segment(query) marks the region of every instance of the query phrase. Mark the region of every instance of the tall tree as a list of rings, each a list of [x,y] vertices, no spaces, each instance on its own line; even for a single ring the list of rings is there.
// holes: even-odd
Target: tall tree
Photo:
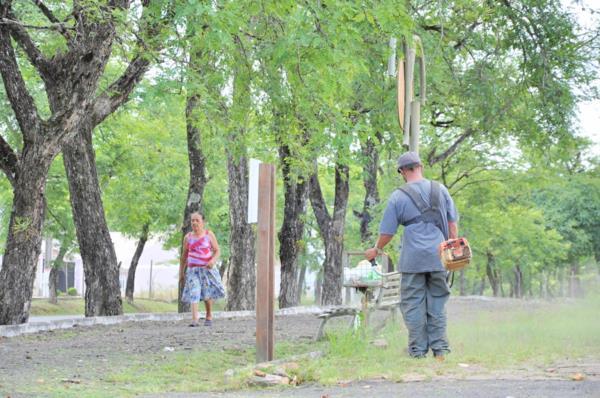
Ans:
[[[150,55],[147,50],[155,51],[163,45],[159,38],[166,24],[171,18],[172,10],[165,10],[160,1],[150,6],[150,2],[144,2],[142,15],[138,22],[139,31],[133,54],[122,78],[113,85],[120,85],[119,97],[112,100],[109,109],[97,117],[89,118],[78,125],[79,132],[72,137],[63,148],[65,168],[67,172],[72,207],[80,251],[83,261],[86,284],[85,301],[85,316],[114,315],[122,313],[119,277],[119,267],[106,220],[96,168],[95,154],[92,141],[92,130],[125,102],[150,65]],[[132,5],[127,1],[122,4],[125,10]],[[117,31],[112,31],[112,42]]]
[[[240,65],[233,70],[233,83],[232,106],[229,112],[232,119],[242,123],[229,125],[228,138],[231,143],[226,149],[227,157],[229,196],[229,217],[231,226],[229,243],[230,247],[229,269],[227,283],[228,292],[227,310],[247,310],[254,309],[256,296],[255,247],[256,236],[254,228],[247,221],[248,197],[249,193],[248,150],[246,145],[248,124],[244,122],[251,112],[249,97],[250,81],[249,59],[240,59],[245,49],[239,36],[236,40],[238,47]]]
[[[200,119],[202,99],[202,91],[199,81],[208,65],[201,44],[198,39],[203,37],[196,28],[196,21],[190,18],[188,22],[188,52],[189,61],[187,65],[187,93],[185,113],[187,145],[190,176],[189,181],[187,199],[183,217],[182,230],[182,240],[191,230],[190,218],[192,213],[196,212],[203,213],[203,204],[204,192],[207,182],[206,158],[203,152],[202,139],[202,133]],[[178,312],[189,312],[189,304],[180,301],[184,286],[184,281],[180,279],[178,287]]]
[[[332,216],[327,209],[327,205],[323,196],[318,176],[318,170],[311,176],[310,185],[310,199],[325,247],[325,259],[323,265],[323,271],[324,279],[321,297],[321,304],[328,305],[341,305],[341,291],[343,279],[343,268],[342,264],[343,250],[343,237],[349,190],[349,169],[347,165],[336,163],[335,170],[335,196]]]
[[[86,138],[80,129],[91,130],[124,102],[148,64],[148,52],[142,51],[143,45],[120,77],[107,85],[99,84],[111,54],[114,41],[122,22],[121,17],[130,15],[133,21],[141,22],[140,38],[157,26],[163,2],[143,2],[143,18],[135,19],[135,13],[127,14],[131,5],[129,1],[109,2],[73,2],[71,9],[56,6],[54,11],[42,2],[33,2],[36,11],[48,20],[48,28],[40,32],[30,32],[27,18],[36,13],[27,5],[4,1],[0,6],[0,16],[3,21],[0,27],[0,67],[6,92],[19,125],[23,140],[21,151],[16,151],[2,138],[0,142],[0,166],[12,184],[14,194],[13,207],[2,270],[0,272],[0,324],[24,323],[28,318],[37,258],[40,252],[41,230],[44,218],[46,176],[52,160],[72,140],[80,138],[85,145]],[[118,286],[118,269],[113,255],[96,262],[92,257],[86,264],[86,315],[120,314],[122,310]],[[22,50],[42,81],[48,100],[48,117],[44,118],[28,89],[19,66],[19,51],[15,51],[14,42]],[[93,218],[85,221],[90,225],[104,218],[83,205]],[[52,40],[62,40],[62,44],[45,46],[48,32],[53,33]],[[84,243],[85,257],[95,255]],[[105,234],[93,236],[108,245]],[[78,228],[78,237],[83,240],[84,231]],[[83,226],[81,218],[77,217],[76,225]],[[110,253],[110,248],[102,251]]]

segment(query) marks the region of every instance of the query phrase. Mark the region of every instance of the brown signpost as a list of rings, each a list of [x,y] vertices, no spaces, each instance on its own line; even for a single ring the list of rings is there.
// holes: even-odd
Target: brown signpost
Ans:
[[[256,359],[257,363],[273,360],[274,344],[274,254],[275,244],[274,240],[275,234],[275,170],[274,165],[260,163],[258,181],[258,233],[257,256],[257,276],[256,325]]]

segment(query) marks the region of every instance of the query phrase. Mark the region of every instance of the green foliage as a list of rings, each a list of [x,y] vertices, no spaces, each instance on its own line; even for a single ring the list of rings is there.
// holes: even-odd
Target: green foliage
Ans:
[[[376,235],[386,199],[402,182],[394,167],[400,150],[394,79],[386,76],[389,37],[410,39],[414,31],[422,38],[427,69],[428,100],[422,109],[421,156],[426,162],[426,177],[440,180],[451,189],[461,215],[460,228],[476,249],[473,265],[466,270],[467,285],[474,286],[485,277],[489,253],[506,284],[516,264],[522,269],[529,292],[548,273],[553,284],[570,261],[592,264],[585,272],[591,273],[600,254],[597,164],[581,164],[590,143],[575,137],[573,118],[577,100],[596,96],[593,78],[597,78],[598,50],[591,32],[585,32],[559,0],[525,1],[518,3],[457,1],[446,3],[414,1],[407,10],[405,1],[325,2],[266,1],[204,2],[193,0],[174,3],[172,28],[161,30],[146,42],[164,41],[165,51],[151,55],[156,64],[120,112],[110,117],[93,134],[105,209],[110,228],[137,239],[146,223],[152,236],[163,236],[167,246],[179,247],[181,215],[185,204],[189,173],[186,151],[185,101],[189,96],[197,96],[200,110],[193,121],[201,132],[209,179],[205,190],[204,205],[208,227],[215,232],[227,259],[229,231],[227,158],[254,157],[276,164],[279,146],[288,146],[291,155],[282,161],[289,167],[292,180],[310,174],[317,162],[326,203],[334,203],[334,163],[349,165],[350,194],[344,239],[345,249],[361,249],[358,221],[351,210],[360,210],[364,199],[362,143],[373,139],[380,154],[379,193],[383,201],[372,210],[371,232]],[[51,167],[47,188],[47,217],[43,231],[74,251],[75,236],[62,160],[59,156]],[[99,87],[103,89],[123,71],[136,50],[137,33],[132,30],[140,14],[119,12],[111,15],[120,35]],[[313,214],[310,210],[305,215],[307,230],[300,245],[305,249],[300,261],[316,271],[323,257]],[[29,90],[44,118],[51,114],[41,79],[20,51],[19,64]],[[20,131],[2,88],[0,96],[0,136],[14,148],[22,148]],[[51,29],[29,29],[32,38],[46,56],[62,52],[68,45],[61,34]],[[10,182],[0,177],[0,243],[4,246],[12,200]],[[49,23],[33,2],[14,3],[15,13],[35,26]],[[71,26],[71,3],[50,0],[45,3],[60,20]],[[101,21],[107,11],[96,0],[84,1],[89,20]],[[283,186],[278,178],[277,219],[282,220]],[[156,1],[146,12],[159,13],[166,2]],[[400,232],[388,249],[395,261]]]
[[[95,134],[95,145],[97,153],[97,163],[109,225],[112,230],[119,231],[132,238],[138,239],[144,225],[149,224],[150,236],[157,234],[166,234],[177,230],[176,225],[181,222],[180,212],[184,207],[186,191],[189,177],[185,147],[185,129],[184,120],[180,117],[184,107],[181,96],[165,95],[160,86],[141,85],[139,98],[129,104],[117,115],[98,128]]]
[[[77,296],[78,294],[78,292],[76,288],[72,287],[71,287],[67,290],[67,294],[70,296]]]

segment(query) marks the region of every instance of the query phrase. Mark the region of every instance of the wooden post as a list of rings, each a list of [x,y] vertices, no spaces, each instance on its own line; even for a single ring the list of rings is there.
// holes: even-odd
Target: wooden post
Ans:
[[[275,213],[275,169],[273,165],[267,164],[260,164],[259,170],[258,215],[257,280],[256,323],[256,359],[257,363],[273,360],[274,342],[274,257]]]

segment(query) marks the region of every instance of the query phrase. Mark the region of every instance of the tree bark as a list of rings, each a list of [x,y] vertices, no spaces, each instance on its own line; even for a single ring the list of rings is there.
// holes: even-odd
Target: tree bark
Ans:
[[[354,215],[360,219],[360,230],[361,242],[368,244],[372,244],[372,235],[369,229],[370,223],[372,219],[371,211],[376,205],[380,203],[380,199],[377,184],[377,177],[379,165],[379,152],[373,139],[369,137],[366,142],[362,144],[362,151],[365,163],[363,170],[363,184],[365,188],[365,195],[363,203],[362,212],[354,211]],[[381,141],[381,134],[376,132],[376,137]]]
[[[200,97],[196,94],[189,94],[186,100],[186,126],[188,157],[190,175],[186,205],[184,211],[184,217],[182,225],[182,245],[184,236],[192,230],[190,220],[191,214],[195,212],[203,214],[203,196],[205,187],[208,181],[206,173],[206,159],[202,150],[202,137],[198,122],[199,104]],[[190,307],[189,303],[184,303],[181,299],[185,282],[180,280],[178,286],[178,313],[190,312]],[[194,57],[190,62],[190,67],[193,72],[197,71],[192,67],[197,63]]]
[[[315,293],[315,304],[318,305],[322,305],[322,294],[323,280],[322,269],[317,275],[317,276],[315,280],[315,285],[314,289]]]
[[[105,217],[95,162],[95,155],[92,142],[92,128],[88,125],[81,125],[79,133],[63,147],[63,158],[69,185],[70,197],[75,226],[84,268],[86,288],[85,295],[85,316],[122,315],[122,306],[119,273],[119,267]]]
[[[44,218],[44,198],[45,182],[49,167],[54,158],[82,127],[90,131],[123,103],[149,64],[147,53],[149,46],[142,42],[144,37],[154,37],[172,14],[167,12],[164,20],[157,20],[155,15],[146,12],[149,2],[143,2],[138,35],[138,51],[123,74],[98,95],[98,84],[111,54],[116,31],[115,11],[125,11],[131,4],[127,1],[108,3],[99,15],[96,8],[82,7],[74,2],[71,14],[75,22],[74,33],[68,30],[60,31],[66,41],[64,49],[47,58],[29,34],[27,24],[17,21],[10,2],[0,2],[0,16],[14,20],[14,24],[0,24],[0,68],[7,96],[15,115],[22,137],[22,149],[16,152],[0,135],[0,168],[13,186],[13,207],[0,279],[0,324],[13,324],[27,322]],[[25,84],[12,43],[17,43],[43,82],[51,113],[50,117],[42,121],[35,103]],[[93,303],[87,303],[88,292],[96,293],[97,286],[88,284],[86,295],[86,314],[120,313],[120,299],[104,298],[100,300],[109,302],[107,309],[91,295]],[[98,281],[107,270],[97,270],[89,265],[84,267],[87,279]],[[51,11],[40,2],[35,2],[52,24],[56,20]],[[102,242],[106,242],[106,236],[94,236]],[[91,226],[95,218],[86,221]]]
[[[517,263],[513,269],[514,277],[514,283],[513,287],[514,287],[513,291],[516,298],[522,298],[523,296],[523,275],[520,267]]]
[[[67,250],[67,245],[62,241],[57,257],[54,262],[51,266],[49,276],[49,302],[56,305],[58,302],[57,298],[58,280],[58,270],[64,266],[64,258],[66,254]]]
[[[486,274],[487,274],[493,293],[493,297],[498,297],[499,293],[499,284],[498,273],[495,267],[495,259],[492,253],[487,252]]]
[[[479,288],[478,293],[478,295],[482,296],[484,292],[485,286],[485,280],[486,282],[485,276],[482,276],[480,280]]]
[[[279,255],[281,263],[281,277],[279,299],[279,308],[286,308],[298,305],[300,301],[301,292],[298,285],[298,260],[302,247],[302,240],[304,232],[304,216],[307,206],[309,185],[302,176],[293,177],[290,168],[289,163],[292,155],[289,146],[282,144],[279,148],[279,153],[282,170],[285,191],[284,214],[283,224],[278,235],[280,246]]]
[[[149,232],[149,223],[143,224],[143,226],[134,255],[132,258],[128,272],[128,275],[126,287],[126,291],[125,295],[129,303],[133,303],[134,299],[135,277],[137,266],[148,238]]]
[[[298,281],[297,285],[297,289],[299,293],[299,305],[301,302],[301,300],[305,291],[304,286],[305,284],[307,267],[306,264],[303,264],[300,269]]]
[[[22,164],[13,184],[14,194],[5,251],[2,260],[2,268],[0,272],[0,324],[4,325],[25,323],[28,319],[37,264],[41,249],[43,223],[45,214],[45,194],[46,178],[50,163],[50,159],[37,158],[35,148],[31,153],[23,153]]]
[[[343,239],[346,212],[349,195],[349,169],[347,165],[335,164],[335,195],[333,216],[329,215],[321,189],[318,177],[318,170],[311,176],[310,185],[310,199],[324,245],[325,249],[325,259],[323,265],[323,282],[321,302],[324,305],[339,305],[343,302],[341,293],[343,272],[342,257],[344,248]]]
[[[229,271],[229,277],[227,282],[228,298],[225,310],[235,311],[242,310],[251,310],[255,309],[256,281],[255,256],[255,233],[252,225],[247,223],[248,190],[248,168],[246,156],[240,156],[236,160],[228,149],[227,160],[229,181],[230,237],[229,242],[230,246]]]

